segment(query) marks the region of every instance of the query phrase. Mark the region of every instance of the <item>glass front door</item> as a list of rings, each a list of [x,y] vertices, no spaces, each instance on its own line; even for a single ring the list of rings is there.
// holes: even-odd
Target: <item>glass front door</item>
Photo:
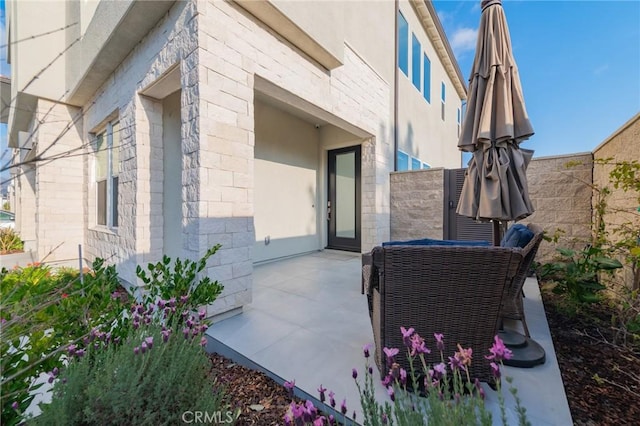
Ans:
[[[360,186],[361,152],[360,146],[328,151],[329,183],[329,195],[327,204],[328,236],[328,248],[360,252],[361,248],[360,223]]]

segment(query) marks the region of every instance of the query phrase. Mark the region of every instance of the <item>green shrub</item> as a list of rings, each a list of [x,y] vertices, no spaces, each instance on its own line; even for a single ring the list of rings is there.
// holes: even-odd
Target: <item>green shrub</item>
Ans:
[[[139,264],[136,270],[136,274],[144,283],[142,299],[146,305],[153,304],[160,299],[168,303],[172,300],[178,300],[182,302],[171,312],[171,316],[180,319],[183,310],[194,310],[201,306],[207,305],[213,302],[223,290],[223,286],[216,281],[212,281],[208,276],[201,277],[199,276],[206,267],[207,260],[216,253],[221,246],[217,245],[208,250],[198,261],[177,258],[173,264],[170,258],[165,255],[161,261],[156,263],[148,263],[146,272]]]
[[[0,316],[2,320],[0,331],[0,355],[3,361],[1,365],[0,400],[2,408],[2,424],[11,425],[21,422],[21,415],[31,403],[34,397],[28,393],[38,388],[33,385],[34,380],[42,373],[62,367],[61,353],[68,344],[82,342],[95,328],[110,331],[114,337],[126,329],[115,327],[124,309],[123,300],[111,296],[120,286],[114,266],[106,266],[101,259],[93,263],[93,270],[86,273],[81,282],[78,271],[64,270],[55,273],[47,266],[37,263],[9,271],[4,268],[0,274]],[[17,411],[12,405],[17,404]]]
[[[41,404],[42,413],[31,422],[36,425],[120,425],[127,424],[146,425],[183,424],[183,413],[202,412],[224,419],[235,418],[234,414],[229,411],[222,389],[215,388],[213,380],[208,377],[209,361],[203,348],[199,346],[194,338],[186,338],[179,332],[165,338],[160,326],[153,325],[136,330],[120,345],[111,344],[99,349],[91,349],[82,358],[72,360],[56,381],[51,404]]]
[[[555,280],[557,284],[552,291],[561,294],[567,294],[574,302],[594,302],[599,300],[598,293],[607,288],[599,282],[599,274],[603,272],[610,272],[623,266],[618,260],[605,256],[602,249],[598,247],[590,246],[581,251],[561,248],[557,249],[562,257],[560,261],[546,264],[541,268],[541,277]]]
[[[0,355],[2,359],[0,366],[0,405],[2,409],[2,425],[14,425],[20,423],[33,398],[30,392],[36,390],[33,380],[41,374],[63,366],[63,353],[69,345],[86,346],[95,334],[109,333],[110,339],[125,339],[132,328],[140,325],[135,314],[123,315],[128,298],[123,296],[118,276],[114,265],[107,266],[101,258],[93,263],[93,269],[85,272],[81,281],[78,271],[66,268],[55,271],[41,264],[33,264],[9,271],[3,268],[0,272]],[[173,271],[169,270],[170,259],[166,257],[157,264],[149,264],[151,278],[147,278],[147,294],[141,298],[148,307],[157,298],[162,306],[149,321],[160,321],[176,327],[192,321],[193,315],[189,316],[199,306],[213,302],[222,290],[222,286],[206,277],[197,280],[198,275],[206,266],[206,262],[220,247],[215,245],[198,261],[176,259]],[[144,272],[139,268],[139,274],[145,276]],[[200,319],[204,318],[204,312],[200,312]],[[143,305],[134,305],[138,310]]]
[[[14,229],[10,228],[0,228],[0,254],[5,254],[15,252],[24,251],[24,245],[18,233]]]

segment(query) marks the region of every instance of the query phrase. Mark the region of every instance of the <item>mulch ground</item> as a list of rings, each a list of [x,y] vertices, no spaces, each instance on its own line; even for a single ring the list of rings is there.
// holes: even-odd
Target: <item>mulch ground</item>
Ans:
[[[569,314],[561,298],[548,291],[543,291],[543,300],[573,420],[576,425],[640,425],[640,344],[633,349],[614,344],[614,331],[611,327],[611,313],[601,305],[593,305],[583,308],[576,314]],[[263,374],[241,366],[217,354],[211,355],[212,372],[220,384],[226,385],[232,406],[241,410],[238,425],[281,425],[291,399],[286,389]]]

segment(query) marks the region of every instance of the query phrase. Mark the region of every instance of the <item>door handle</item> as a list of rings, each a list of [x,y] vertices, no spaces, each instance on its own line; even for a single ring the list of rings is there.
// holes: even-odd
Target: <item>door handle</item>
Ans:
[[[330,221],[331,219],[331,201],[328,201],[327,204],[327,221]]]

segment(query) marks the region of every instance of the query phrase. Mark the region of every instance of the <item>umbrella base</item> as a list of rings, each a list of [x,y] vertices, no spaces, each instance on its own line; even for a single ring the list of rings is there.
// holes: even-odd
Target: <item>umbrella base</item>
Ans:
[[[502,361],[504,365],[520,368],[530,368],[544,363],[546,359],[546,354],[542,346],[532,339],[514,331],[508,330],[500,330],[499,335],[507,347],[512,351],[512,355],[511,359]]]

